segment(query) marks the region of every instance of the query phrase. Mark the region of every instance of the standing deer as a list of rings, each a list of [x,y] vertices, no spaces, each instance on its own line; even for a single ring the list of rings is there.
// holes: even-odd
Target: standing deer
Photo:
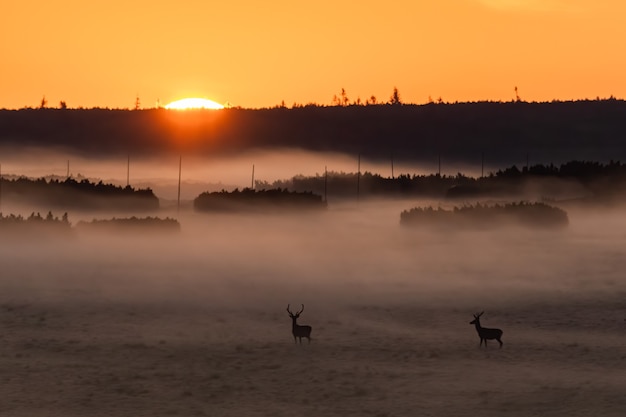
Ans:
[[[502,329],[492,328],[482,328],[480,322],[480,318],[484,312],[484,311],[478,314],[474,314],[474,320],[468,324],[474,324],[477,332],[480,338],[480,346],[482,346],[483,340],[486,348],[487,346],[487,340],[491,340],[496,339],[499,343],[501,348],[503,344],[501,337],[503,333]]]
[[[309,344],[311,340],[310,335],[313,327],[306,325],[298,325],[297,320],[304,309],[304,305],[302,303],[302,309],[298,312],[294,314],[290,311],[288,303],[287,311],[292,320],[292,332],[294,339],[294,341],[297,345],[297,337],[302,345],[302,337],[308,338]]]

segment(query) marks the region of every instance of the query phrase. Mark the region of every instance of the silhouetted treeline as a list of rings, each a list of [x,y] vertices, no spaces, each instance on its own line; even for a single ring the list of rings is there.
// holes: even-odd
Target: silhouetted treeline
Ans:
[[[544,228],[561,228],[567,226],[569,221],[565,210],[542,203],[535,203],[521,202],[501,205],[497,204],[493,205],[467,205],[447,210],[440,208],[434,209],[430,207],[423,208],[418,207],[402,212],[400,218],[401,224],[407,226],[444,228],[449,229],[479,229],[484,230],[509,225]]]
[[[459,173],[453,176],[435,174],[425,175],[414,175],[402,174],[392,178],[366,172],[361,174],[356,173],[330,172],[326,175],[319,175],[308,177],[299,175],[287,180],[279,180],[271,183],[260,181],[256,183],[257,188],[281,188],[296,191],[309,191],[322,195],[336,197],[375,196],[411,196],[429,198],[454,198],[509,197],[530,194],[552,199],[588,198],[606,202],[626,200],[626,165],[619,162],[602,163],[589,161],[572,161],[559,165],[550,165],[535,164],[521,169],[514,165],[488,174],[483,177],[472,177]]]
[[[593,161],[571,161],[557,166],[553,164],[545,165],[539,164],[521,168],[514,166],[498,171],[482,178],[472,179],[449,189],[446,196],[452,198],[459,198],[487,196],[502,196],[522,194],[529,191],[542,195],[548,198],[556,198],[569,188],[570,197],[586,198],[601,202],[626,201],[626,165],[618,161],[611,161],[605,164]],[[578,186],[577,190],[573,190],[574,186]]]
[[[139,233],[142,235],[147,232],[179,232],[181,227],[177,219],[167,218],[163,219],[156,217],[151,217],[139,218],[134,216],[129,218],[95,219],[90,222],[80,221],[76,226],[77,230],[86,231],[109,232],[118,232]]]
[[[271,183],[263,181],[256,181],[255,186],[259,188],[282,188],[300,192],[309,191],[316,194],[342,198],[349,198],[373,196],[419,196],[437,198],[444,197],[448,189],[460,183],[470,183],[474,180],[461,174],[455,177],[435,174],[427,175],[416,175],[402,174],[392,178],[386,177],[369,172],[355,173],[335,172],[331,171],[326,175],[319,175],[308,177],[299,175],[287,180],[278,180]]]
[[[520,162],[528,153],[535,162],[562,162],[574,159],[587,159],[603,161],[610,159],[626,159],[626,101],[609,99],[546,103],[510,102],[488,102],[414,105],[322,106],[311,105],[298,108],[199,110],[195,111],[78,109],[47,109],[0,110],[0,145],[38,145],[70,149],[85,155],[97,156],[129,153],[138,154],[187,150],[213,156],[256,149],[295,148],[314,151],[331,151],[363,156],[372,160],[387,160],[391,154],[404,161],[434,161],[441,155],[446,162],[459,161],[479,165],[483,154],[489,164],[502,166]]]
[[[129,186],[123,187],[103,183],[102,181],[95,183],[85,179],[79,181],[69,178],[63,181],[55,179],[47,180],[43,178],[37,179],[31,179],[24,177],[14,179],[4,179],[0,180],[1,193],[3,201],[9,201],[13,203],[64,209],[107,210],[154,210],[159,208],[159,201],[151,189],[135,189]]]
[[[326,208],[326,204],[319,195],[306,191],[302,192],[290,191],[280,188],[256,190],[247,188],[241,190],[237,189],[231,192],[226,191],[216,192],[204,192],[194,199],[194,209],[200,211],[266,210],[283,209],[317,209]]]
[[[0,232],[9,234],[30,236],[33,234],[67,235],[71,230],[71,226],[66,212],[61,218],[55,216],[50,212],[44,217],[39,213],[32,212],[30,216],[26,217],[19,215],[10,214],[5,216],[0,212]]]

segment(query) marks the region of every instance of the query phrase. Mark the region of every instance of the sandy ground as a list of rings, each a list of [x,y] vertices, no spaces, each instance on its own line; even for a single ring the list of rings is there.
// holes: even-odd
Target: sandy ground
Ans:
[[[500,233],[428,234],[399,228],[399,208],[409,208],[406,203],[331,207],[328,213],[304,216],[189,216],[181,218],[183,231],[179,237],[134,237],[78,236],[70,241],[3,239],[0,251],[0,416],[392,416],[623,416],[626,411],[626,221],[619,211],[573,214],[571,228],[561,232],[507,230]],[[312,344],[294,345],[286,304],[306,306],[299,322],[313,326]],[[471,315],[484,310],[482,325],[504,329],[502,350],[493,342],[481,349]]]

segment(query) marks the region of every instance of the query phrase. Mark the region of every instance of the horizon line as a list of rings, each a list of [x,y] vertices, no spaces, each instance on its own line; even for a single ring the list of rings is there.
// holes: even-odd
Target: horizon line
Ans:
[[[430,100],[424,103],[404,102],[393,103],[389,101],[372,103],[366,102],[352,102],[344,104],[325,104],[312,102],[304,103],[298,103],[294,102],[291,106],[287,106],[284,102],[272,106],[260,107],[246,107],[233,105],[229,103],[222,109],[194,108],[181,110],[177,109],[169,109],[164,106],[132,108],[133,107],[116,107],[98,106],[86,107],[82,106],[74,107],[64,106],[60,105],[55,107],[51,106],[36,107],[32,106],[26,106],[15,108],[1,107],[0,111],[41,110],[101,110],[124,111],[136,111],[159,110],[182,112],[196,112],[232,110],[261,110],[282,109],[325,108],[366,107],[407,106],[418,107],[422,106],[439,105],[486,104],[484,103],[496,104],[513,104],[517,103],[530,104],[540,104],[586,102],[615,101],[626,101],[626,99],[611,95],[607,97],[567,99],[535,100],[526,100],[518,98],[505,101],[501,100],[445,101],[441,97],[436,100]]]

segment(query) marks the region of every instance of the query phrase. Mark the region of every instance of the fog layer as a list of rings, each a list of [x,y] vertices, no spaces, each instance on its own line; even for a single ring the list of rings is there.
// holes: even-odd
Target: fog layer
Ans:
[[[0,248],[3,270],[0,286],[3,398],[0,415],[52,415],[233,415],[455,415],[620,415],[625,409],[623,371],[626,224],[620,214],[571,211],[569,229],[556,232],[533,232],[512,228],[497,232],[428,233],[399,227],[399,212],[420,202],[412,201],[377,202],[330,205],[327,212],[311,214],[221,215],[179,214],[183,232],[175,236],[128,237],[80,234],[69,240],[5,241]],[[504,347],[479,348],[477,332],[468,322],[481,310],[483,326],[503,328]],[[294,310],[306,305],[299,322],[313,326],[311,345],[294,346],[286,304]]]

